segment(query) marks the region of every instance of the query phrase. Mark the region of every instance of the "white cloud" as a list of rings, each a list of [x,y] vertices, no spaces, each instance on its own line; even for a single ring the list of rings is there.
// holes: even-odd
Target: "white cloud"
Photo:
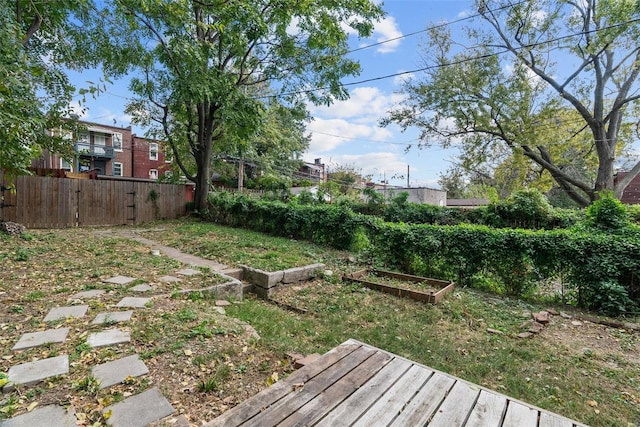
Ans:
[[[393,81],[394,85],[399,86],[400,86],[411,80],[415,78],[415,74],[413,73],[405,73],[407,74],[402,74],[395,77],[394,77]],[[405,72],[403,71],[398,71],[401,72]]]
[[[305,158],[306,161],[310,161],[315,158],[322,158],[322,161],[330,168],[338,166],[352,166],[359,170],[363,176],[372,176],[372,181],[379,181],[385,178],[389,181],[396,175],[395,181],[401,182],[404,179],[406,183],[406,176],[407,162],[399,153],[387,152],[374,152],[362,154],[351,154],[333,155],[329,158],[323,157],[318,153],[309,153]]]
[[[398,28],[397,23],[394,17],[388,16],[381,20],[374,28],[374,37],[377,36],[375,41],[379,43],[388,40],[395,39],[402,36],[402,32]],[[401,39],[397,39],[380,45],[377,48],[377,52],[384,54],[393,52],[400,46]]]
[[[315,116],[343,118],[348,118],[353,119],[357,118],[363,122],[375,122],[388,111],[391,106],[402,98],[402,95],[397,94],[387,95],[381,92],[379,88],[373,87],[360,87],[350,91],[350,99],[343,101],[338,101],[330,106],[309,106],[310,113]]]
[[[359,124],[336,118],[334,119],[326,119],[316,118],[307,128],[311,135],[311,139],[309,149],[311,152],[324,153],[331,151],[342,145],[358,143],[364,142],[357,140],[380,141],[390,140],[394,136],[388,129],[378,127],[376,123],[370,124]]]

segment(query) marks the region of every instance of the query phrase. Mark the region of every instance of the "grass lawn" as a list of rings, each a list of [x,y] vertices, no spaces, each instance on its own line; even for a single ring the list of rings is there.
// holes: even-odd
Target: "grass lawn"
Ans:
[[[251,296],[226,308],[227,316],[217,314],[213,302],[198,296],[154,299],[152,307],[136,313],[136,321],[131,323],[132,344],[114,350],[86,349],[83,332],[91,329],[89,318],[67,322],[73,333],[68,343],[18,352],[9,350],[22,333],[45,329],[41,321],[48,308],[65,304],[70,293],[102,286],[101,280],[114,275],[129,275],[150,281],[184,267],[164,257],[151,257],[147,247],[105,234],[103,229],[32,231],[24,238],[0,235],[0,299],[6,309],[0,315],[3,346],[0,373],[7,371],[9,366],[49,354],[72,354],[74,364],[67,380],[57,380],[52,388],[45,384],[0,396],[0,418],[23,412],[34,402],[69,401],[90,419],[101,422],[97,413],[105,405],[151,385],[159,385],[170,401],[180,402],[177,409],[196,424],[207,421],[265,387],[276,371],[282,379],[291,369],[286,353],[322,353],[351,337],[364,342],[579,421],[594,426],[628,426],[640,423],[640,334],[554,315],[541,334],[528,339],[516,338],[531,312],[546,309],[547,305],[504,298],[467,289],[457,289],[436,306],[394,297],[341,281],[338,276],[367,266],[355,263],[352,255],[309,244],[191,221],[158,222],[138,229],[142,236],[229,265],[245,264],[270,271],[323,261],[334,275],[282,289],[273,297],[292,306],[306,309],[308,314],[297,314]],[[150,375],[133,383],[114,387],[114,391],[95,391],[84,381],[91,365],[136,351],[150,367]],[[105,297],[91,303],[90,311],[111,307],[127,290],[112,286]],[[256,341],[247,333],[248,323],[263,337]],[[580,314],[564,307],[552,307],[574,315]],[[498,330],[504,334],[489,333],[487,328]]]

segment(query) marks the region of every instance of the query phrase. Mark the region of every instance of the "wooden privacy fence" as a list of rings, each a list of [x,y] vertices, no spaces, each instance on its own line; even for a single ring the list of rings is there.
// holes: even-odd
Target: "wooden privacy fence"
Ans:
[[[11,221],[19,223],[29,228],[60,228],[82,226],[138,224],[158,219],[173,219],[183,216],[186,212],[185,185],[180,185],[128,180],[104,180],[74,179],[34,176],[21,176],[14,178],[11,188],[0,170],[0,221]]]

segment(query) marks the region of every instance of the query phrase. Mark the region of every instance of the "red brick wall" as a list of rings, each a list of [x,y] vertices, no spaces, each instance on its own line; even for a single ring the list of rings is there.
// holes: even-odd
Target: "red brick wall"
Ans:
[[[150,178],[149,171],[155,168],[158,172],[158,177],[160,177],[171,168],[171,164],[166,162],[165,161],[165,156],[162,144],[158,141],[151,140],[133,135],[133,177],[140,178]],[[157,160],[152,160],[150,157],[150,144],[157,143],[158,145],[158,151]]]

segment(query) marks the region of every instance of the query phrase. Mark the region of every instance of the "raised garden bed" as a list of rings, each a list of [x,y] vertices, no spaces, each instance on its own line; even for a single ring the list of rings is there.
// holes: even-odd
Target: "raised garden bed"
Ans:
[[[453,282],[405,274],[382,270],[364,269],[343,277],[344,280],[361,284],[368,288],[400,297],[407,297],[414,300],[434,304],[438,303],[444,296],[452,291],[455,287]]]

